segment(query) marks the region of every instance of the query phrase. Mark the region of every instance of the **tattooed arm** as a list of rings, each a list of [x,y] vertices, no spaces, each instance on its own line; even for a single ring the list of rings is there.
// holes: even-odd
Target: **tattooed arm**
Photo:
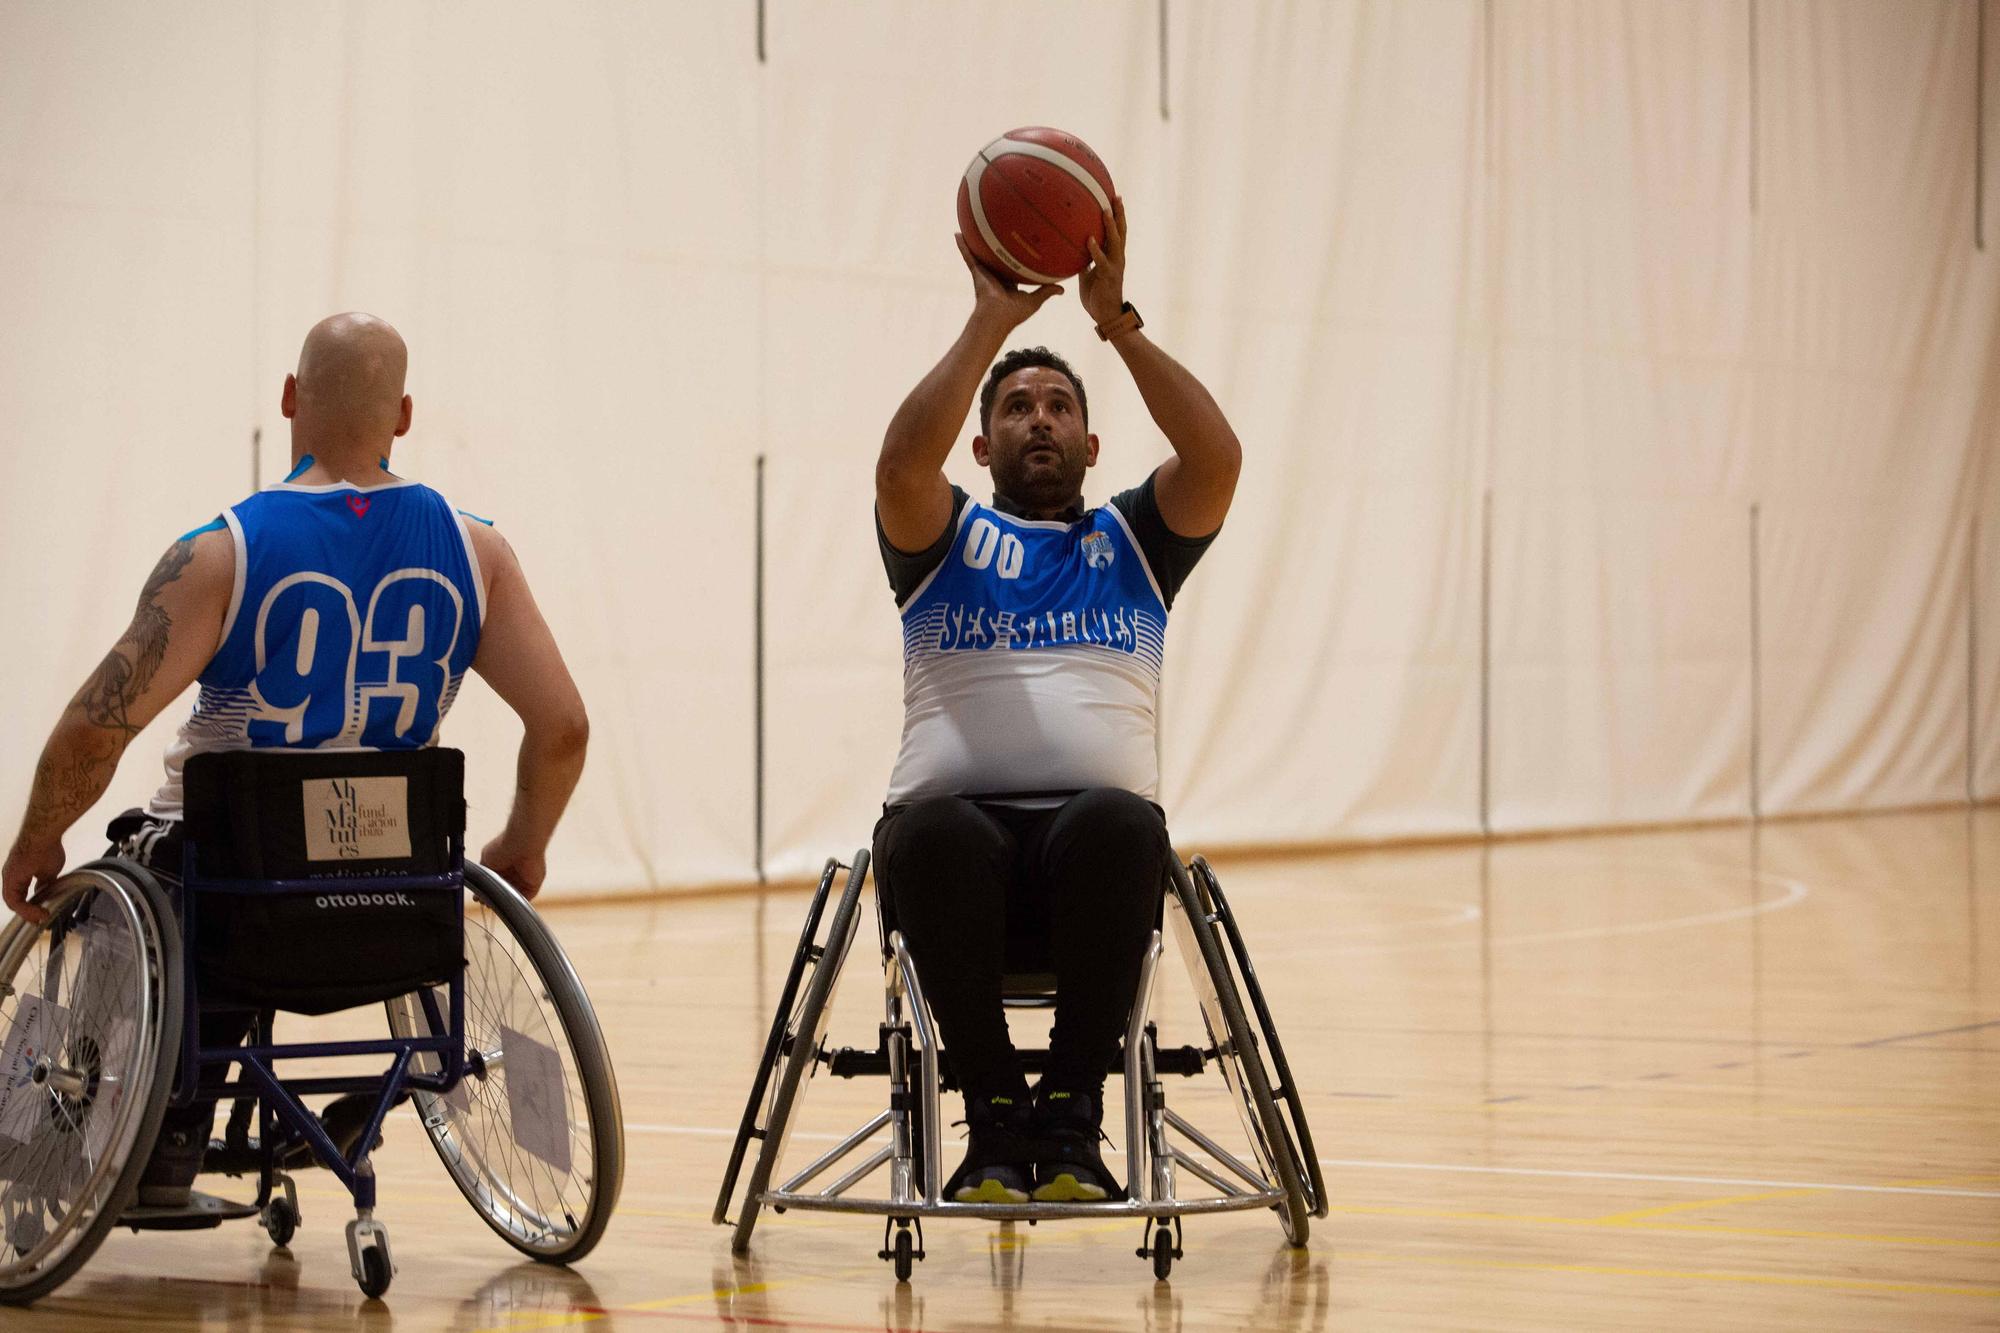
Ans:
[[[234,551],[227,533],[211,532],[176,542],[157,563],[141,594],[131,624],[66,707],[41,754],[21,829],[0,870],[0,894],[9,908],[33,921],[47,916],[27,900],[31,884],[44,891],[61,873],[65,860],[61,839],[74,822],[103,795],[130,740],[197,677],[217,650],[233,582]]]

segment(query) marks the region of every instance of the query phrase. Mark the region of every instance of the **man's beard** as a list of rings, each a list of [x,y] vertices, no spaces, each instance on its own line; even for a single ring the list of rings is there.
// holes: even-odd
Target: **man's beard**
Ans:
[[[1058,466],[1028,467],[1026,450],[1005,466],[995,463],[991,470],[995,490],[1029,513],[1059,513],[1080,500],[1083,480],[1086,469],[1080,456],[1074,458],[1058,449]]]

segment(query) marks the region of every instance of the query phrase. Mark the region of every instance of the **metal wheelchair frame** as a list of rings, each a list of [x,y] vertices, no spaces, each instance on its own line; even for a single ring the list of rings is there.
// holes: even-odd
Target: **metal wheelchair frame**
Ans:
[[[1088,1203],[961,1204],[945,1199],[940,1098],[953,1079],[904,937],[878,915],[885,975],[884,1015],[874,1049],[827,1048],[825,1036],[831,1001],[857,928],[858,901],[870,860],[865,848],[848,865],[829,859],[812,902],[723,1178],[712,1220],[724,1225],[750,1143],[761,1144],[735,1225],[732,1250],[746,1251],[760,1208],[818,1210],[883,1216],[882,1257],[904,1282],[923,1255],[921,1225],[924,1218],[965,1217],[1008,1222],[1114,1216],[1139,1217],[1147,1235],[1137,1251],[1163,1280],[1182,1253],[1180,1219],[1188,1215],[1271,1208],[1278,1213],[1290,1244],[1304,1246],[1310,1217],[1328,1211],[1323,1181],[1293,1079],[1226,899],[1205,860],[1173,861],[1165,913],[1180,937],[1210,1036],[1207,1047],[1162,1047],[1149,1011],[1163,944],[1158,929],[1150,939],[1117,1068],[1125,1082],[1126,1200]],[[805,1166],[773,1184],[804,1081],[822,1065],[834,1076],[887,1075],[890,1105]],[[1219,1064],[1242,1112],[1252,1161],[1231,1153],[1168,1106],[1162,1078],[1194,1075]],[[820,1189],[808,1187],[853,1157],[886,1128],[890,1138]],[[849,1192],[887,1165],[888,1191],[877,1197],[856,1197]],[[1182,1198],[1178,1186],[1183,1170],[1216,1192],[1212,1198]],[[1053,992],[1044,987],[1008,995],[1011,1007],[1046,1005]],[[834,881],[844,869],[847,880],[829,921],[824,913]],[[1047,1052],[1022,1051],[1024,1070],[1038,1073]],[[1253,1028],[1240,999],[1251,996],[1258,1026]]]

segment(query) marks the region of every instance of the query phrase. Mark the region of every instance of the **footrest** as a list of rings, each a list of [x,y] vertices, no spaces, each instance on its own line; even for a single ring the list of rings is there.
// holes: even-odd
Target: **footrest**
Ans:
[[[133,1206],[119,1216],[117,1225],[135,1230],[198,1230],[216,1227],[225,1221],[257,1216],[260,1211],[256,1205],[236,1202],[192,1190],[187,1204],[171,1207]]]

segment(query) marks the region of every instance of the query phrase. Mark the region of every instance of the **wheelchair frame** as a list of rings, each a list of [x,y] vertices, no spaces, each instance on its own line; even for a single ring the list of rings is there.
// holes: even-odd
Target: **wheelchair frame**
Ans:
[[[1137,1251],[1163,1280],[1181,1253],[1182,1216],[1269,1207],[1278,1213],[1290,1244],[1304,1246],[1311,1216],[1327,1213],[1325,1189],[1298,1093],[1231,911],[1206,860],[1172,861],[1166,913],[1178,935],[1208,1030],[1207,1047],[1162,1048],[1149,1012],[1163,943],[1158,929],[1149,941],[1118,1065],[1125,1089],[1126,1201],[1087,1203],[961,1204],[942,1198],[943,1160],[941,1092],[952,1079],[908,945],[878,914],[885,974],[884,1015],[875,1049],[827,1048],[825,1038],[833,996],[857,928],[858,902],[870,862],[865,848],[847,865],[829,858],[812,901],[721,1184],[711,1221],[724,1226],[749,1144],[762,1143],[734,1227],[732,1250],[746,1252],[761,1207],[874,1214],[885,1218],[882,1257],[904,1282],[922,1257],[922,1218],[965,1217],[1010,1222],[1119,1215],[1140,1218],[1147,1235]],[[804,1083],[822,1064],[835,1076],[887,1075],[890,1105],[773,1188]],[[1253,1161],[1232,1154],[1166,1104],[1164,1075],[1194,1076],[1211,1063],[1219,1065],[1241,1113]],[[808,1187],[860,1151],[886,1127],[890,1139],[819,1190]],[[888,1191],[880,1197],[853,1197],[850,1190],[887,1165]],[[1217,1191],[1213,1198],[1181,1198],[1181,1170]],[[829,921],[824,912],[835,880],[845,870],[846,882]],[[1025,1071],[1038,1073],[1047,1052],[1022,1051]],[[1011,1007],[1048,1004],[1047,995],[1008,998]],[[1241,1001],[1247,991],[1259,1025],[1253,1029]]]
[[[200,904],[205,894],[230,892],[296,896],[327,893],[341,882],[322,879],[251,880],[201,877],[192,833],[183,842],[179,933],[185,1010],[178,1075],[168,1104],[183,1108],[203,1096],[256,1098],[259,1116],[257,1196],[253,1204],[210,1206],[217,1222],[228,1216],[261,1215],[276,1245],[288,1244],[300,1218],[291,1176],[277,1169],[278,1128],[306,1142],[318,1162],[333,1172],[352,1197],[357,1215],[345,1228],[352,1274],[365,1295],[376,1298],[386,1291],[395,1273],[386,1229],[374,1216],[377,1182],[369,1158],[389,1112],[412,1091],[450,1093],[467,1073],[483,1073],[485,1052],[465,1053],[463,966],[448,979],[448,1015],[440,1014],[432,987],[416,991],[432,1035],[280,1044],[272,1040],[275,1009],[222,1001],[201,1001],[195,950],[185,943],[196,938]],[[436,874],[374,876],[365,881],[369,892],[451,893],[459,953],[463,956],[465,869],[462,832],[449,838],[449,870]],[[374,1093],[377,1105],[349,1154],[343,1155],[302,1095]],[[364,1056],[391,1055],[390,1068],[380,1076],[353,1075],[279,1081],[275,1069],[277,1061]],[[246,1013],[253,1016],[250,1041],[235,1047],[205,1047],[200,1040],[200,1017],[207,1013]],[[203,1071],[238,1064],[244,1076],[203,1089],[199,1079]],[[412,1060],[420,1054],[436,1054],[442,1067],[435,1073],[413,1073]],[[177,1218],[140,1216],[138,1230],[149,1221],[171,1230]],[[273,1201],[274,1187],[281,1185],[286,1197]]]
[[[77,1020],[51,1038],[30,1071],[31,1097],[48,1097],[76,1136],[103,1135],[71,1200],[38,1195],[29,1201],[57,1216],[17,1237],[14,1211],[0,1209],[0,1303],[24,1304],[53,1290],[77,1271],[112,1229],[200,1229],[259,1214],[275,1245],[287,1244],[300,1221],[295,1186],[278,1162],[280,1148],[299,1141],[349,1189],[358,1213],[346,1230],[352,1272],[366,1296],[381,1296],[394,1274],[384,1227],[372,1216],[376,1181],[368,1156],[390,1108],[414,1095],[427,1135],[463,1194],[493,1230],[532,1259],[567,1264],[594,1249],[615,1207],[623,1172],[623,1129],[617,1089],[596,1017],[566,957],[523,898],[484,868],[465,861],[455,836],[448,874],[369,878],[369,891],[454,890],[463,956],[471,953],[464,896],[469,892],[491,911],[520,958],[502,955],[516,983],[536,986],[552,1039],[565,1043],[585,1118],[590,1158],[580,1205],[559,1181],[554,1206],[570,1229],[536,1232],[523,1223],[550,1211],[537,1182],[514,1180],[508,1163],[494,1164],[472,1121],[458,1122],[443,1101],[466,1081],[503,1068],[502,1051],[467,1050],[466,967],[441,984],[387,1000],[392,1036],[371,1040],[277,1044],[270,1039],[274,1009],[210,1002],[206,1011],[253,1014],[248,1045],[211,1048],[200,1045],[192,927],[203,890],[328,892],[331,881],[193,880],[182,888],[180,915],[150,869],[122,858],[102,858],[64,876],[41,901],[53,915],[47,929],[14,916],[0,930],[0,1006],[17,995],[60,1006],[63,979],[75,990],[93,963],[82,945],[64,961],[67,934],[94,924],[100,899],[116,904],[109,916],[130,932],[136,947],[124,974],[110,1021],[131,1020],[130,1058],[114,1070],[105,1067],[104,1033],[80,1033]],[[130,1206],[168,1104],[231,1095],[257,1099],[261,1133],[247,1157],[219,1171],[258,1177],[255,1203],[236,1203],[196,1193],[184,1209]],[[355,1147],[344,1157],[300,1096],[329,1092],[375,1093],[378,1101]],[[282,1059],[390,1055],[387,1073],[280,1081],[273,1066]],[[203,1090],[200,1069],[240,1063],[244,1076]],[[18,988],[22,968],[45,935],[51,942],[39,977]],[[40,1149],[19,1165],[42,1173],[50,1155]],[[11,1201],[19,1181],[10,1176],[0,1194]],[[76,1058],[75,1047],[86,1047],[96,1061]],[[182,866],[194,865],[191,838]]]

